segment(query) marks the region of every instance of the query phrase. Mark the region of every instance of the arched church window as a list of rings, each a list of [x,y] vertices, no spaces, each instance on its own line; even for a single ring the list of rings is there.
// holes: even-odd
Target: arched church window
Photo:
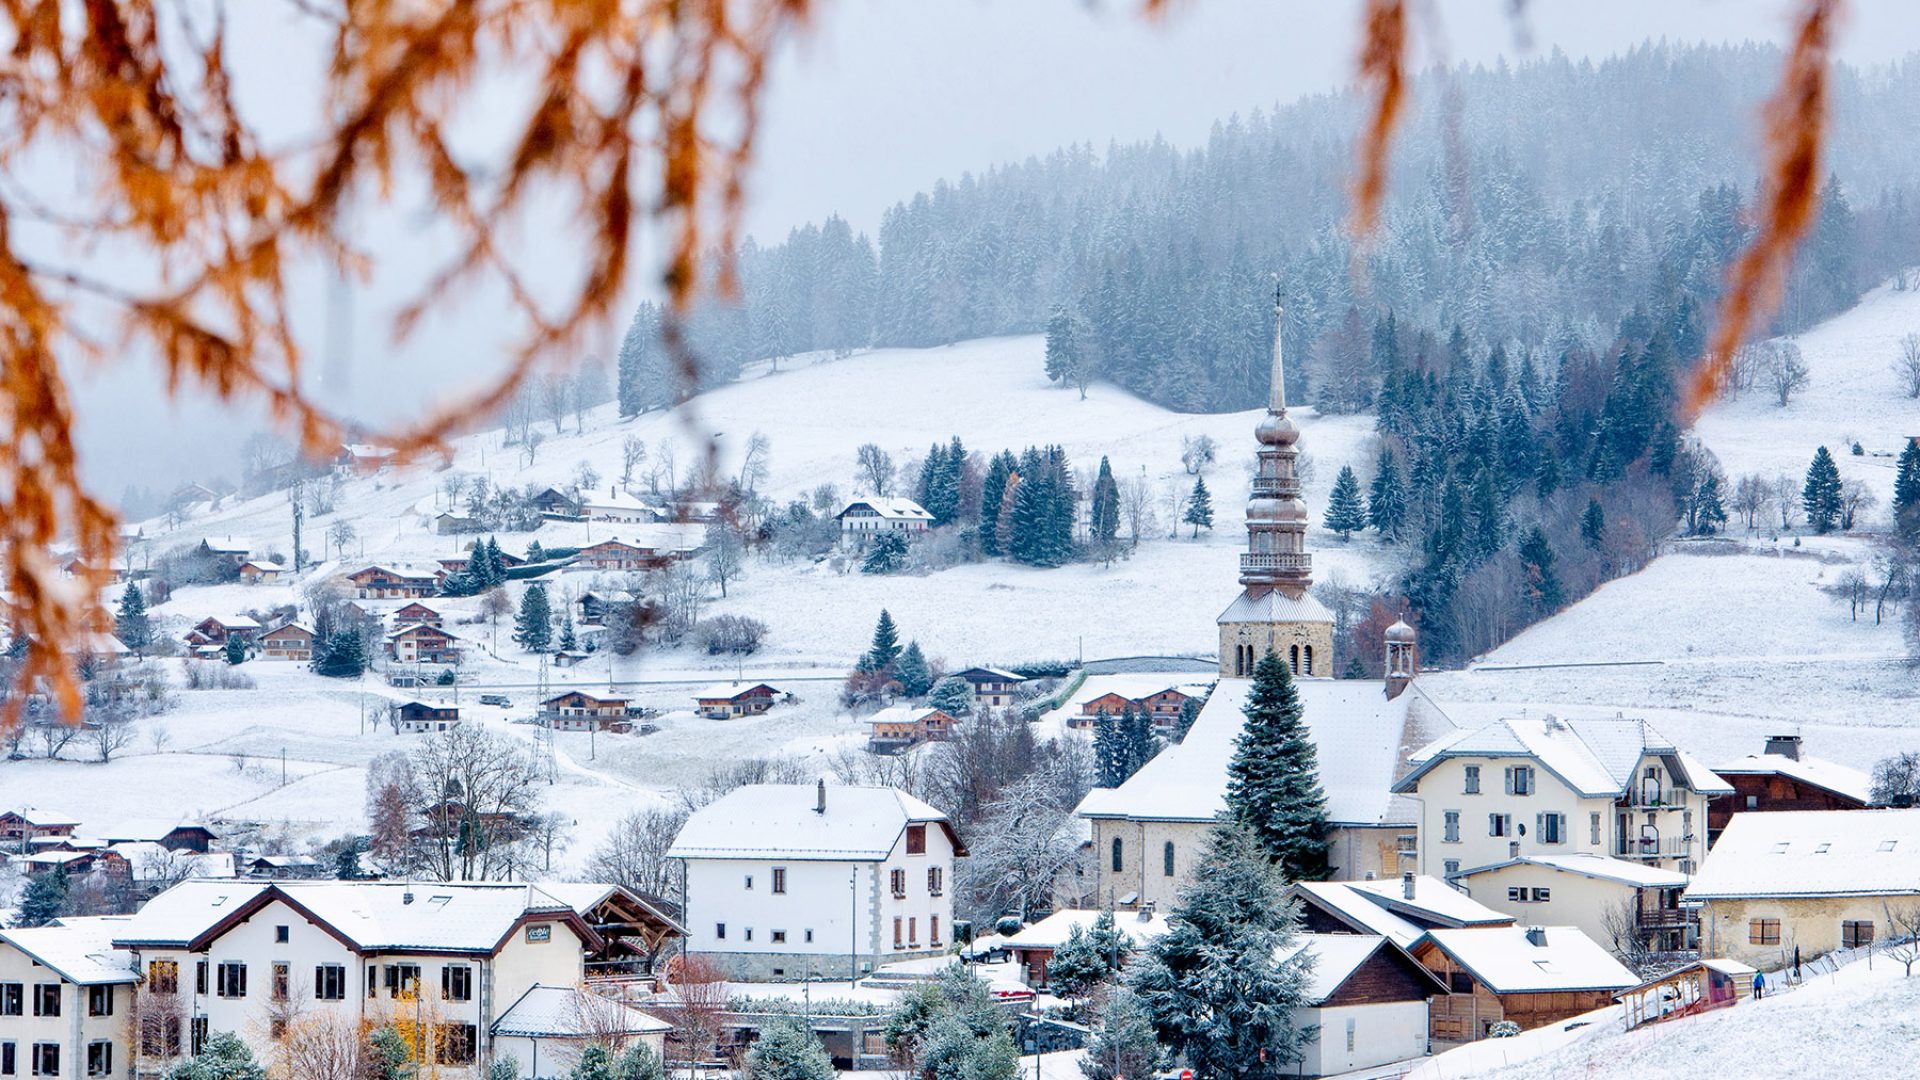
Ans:
[[[1175,876],[1175,847],[1173,841],[1168,841],[1164,844],[1163,853],[1163,875],[1170,878]]]
[[[1306,645],[1303,650],[1304,673],[1310,675],[1313,673],[1313,661],[1312,645]]]
[[[1289,660],[1291,672],[1297,676],[1300,672],[1300,649],[1298,645],[1290,646],[1290,653]]]
[[[1123,850],[1123,841],[1116,837],[1111,843],[1111,868],[1113,872],[1120,872],[1124,869]]]

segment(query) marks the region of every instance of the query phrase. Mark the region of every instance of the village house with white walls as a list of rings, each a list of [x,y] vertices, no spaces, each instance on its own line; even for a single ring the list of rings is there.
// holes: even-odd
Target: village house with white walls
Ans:
[[[829,786],[823,781],[816,785],[758,784],[740,788],[692,814],[667,853],[683,865],[688,953],[705,956],[742,981],[858,977],[893,961],[945,955],[953,938],[953,862],[968,852],[946,814],[904,792],[885,787]]]
[[[112,938],[125,919],[118,917],[71,917],[43,927],[0,931],[0,1077],[108,1077],[133,1075],[129,1052],[138,976],[126,953],[113,950]]]

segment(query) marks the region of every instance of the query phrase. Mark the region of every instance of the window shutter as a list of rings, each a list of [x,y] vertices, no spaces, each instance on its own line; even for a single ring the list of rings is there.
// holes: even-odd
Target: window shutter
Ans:
[[[1536,842],[1541,843],[1549,842],[1549,837],[1546,828],[1546,819],[1548,815],[1543,812],[1536,815],[1536,828],[1535,832]]]
[[[1512,795],[1515,793],[1515,769],[1510,766],[1503,769],[1505,794]]]

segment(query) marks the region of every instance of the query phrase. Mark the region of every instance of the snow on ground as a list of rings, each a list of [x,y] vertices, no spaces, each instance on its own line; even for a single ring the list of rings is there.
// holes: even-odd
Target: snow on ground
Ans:
[[[1859,477],[1875,491],[1879,501],[1874,520],[1885,520],[1891,496],[1895,459],[1904,437],[1920,434],[1920,405],[1900,391],[1892,369],[1902,335],[1920,331],[1920,291],[1894,291],[1889,283],[1869,292],[1854,308],[1794,338],[1808,367],[1809,384],[1782,409],[1767,391],[1757,388],[1734,400],[1716,403],[1697,421],[1694,431],[1716,454],[1730,479],[1749,473],[1802,477],[1817,445],[1825,444],[1834,455],[1844,478]],[[1861,442],[1865,455],[1853,457],[1849,445]]]

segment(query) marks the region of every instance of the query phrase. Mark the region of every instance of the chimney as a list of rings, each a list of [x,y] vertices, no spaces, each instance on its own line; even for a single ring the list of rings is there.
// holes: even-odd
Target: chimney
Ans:
[[[1795,760],[1799,760],[1801,737],[1796,734],[1771,735],[1766,740],[1764,752],[1769,755],[1777,754]]]
[[[1518,859],[1520,856],[1520,845],[1517,840],[1509,842],[1509,859]]]
[[[1410,871],[1402,872],[1401,879],[1402,895],[1405,900],[1411,901],[1415,899],[1416,893],[1416,878],[1414,873]]]
[[[1547,936],[1545,928],[1540,926],[1530,926],[1525,931],[1526,939],[1529,944],[1536,947],[1545,947],[1547,943]]]
[[[823,778],[817,782],[817,798],[815,810],[817,814],[824,815],[826,811],[826,785]]]

